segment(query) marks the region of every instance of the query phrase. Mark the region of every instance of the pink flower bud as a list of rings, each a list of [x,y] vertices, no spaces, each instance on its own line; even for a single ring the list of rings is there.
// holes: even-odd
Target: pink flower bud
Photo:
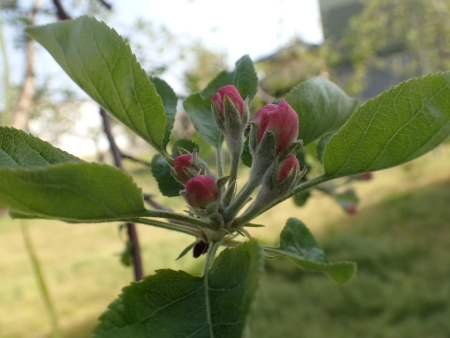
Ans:
[[[203,175],[199,175],[190,179],[186,182],[185,192],[185,196],[188,203],[193,207],[203,208],[210,204],[218,199],[219,195],[219,190],[214,179],[208,176]]]
[[[266,131],[270,131],[275,134],[276,146],[276,152],[277,154],[286,149],[298,138],[299,124],[298,116],[294,109],[284,100],[280,101],[279,105],[271,104],[265,106],[259,110],[255,117],[255,122],[258,128],[257,141],[260,142]]]
[[[175,171],[180,179],[185,182],[189,180],[189,176],[187,174],[185,170],[188,169],[195,169],[195,166],[192,160],[193,156],[190,154],[182,154],[184,155],[177,156],[173,161],[173,166]]]
[[[356,179],[359,180],[365,180],[363,181],[371,180],[373,177],[373,173],[371,172],[365,172],[367,173],[363,173],[359,175],[357,175]]]
[[[226,85],[228,86],[221,87],[216,94],[213,95],[212,102],[216,108],[219,112],[221,116],[224,116],[225,108],[225,96],[227,96],[231,101],[233,103],[241,118],[244,117],[245,111],[245,107],[244,102],[236,87],[233,85]]]
[[[352,215],[356,213],[357,211],[357,206],[355,204],[351,204],[346,206],[345,205],[344,209],[348,214]]]
[[[277,178],[277,183],[281,182],[287,178],[292,172],[293,170],[299,172],[300,172],[300,165],[298,159],[293,155],[289,155],[279,163]]]

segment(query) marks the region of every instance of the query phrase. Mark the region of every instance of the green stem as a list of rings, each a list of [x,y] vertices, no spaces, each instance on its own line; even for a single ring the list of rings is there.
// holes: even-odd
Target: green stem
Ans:
[[[138,223],[144,224],[157,227],[179,232],[194,236],[195,237],[199,237],[202,233],[198,230],[194,228],[188,226],[178,225],[179,224],[166,223],[149,219],[141,218],[137,218],[139,219],[133,219],[133,222]]]
[[[208,270],[212,267],[216,254],[216,253],[222,242],[220,241],[217,242],[212,242],[209,247],[207,252],[206,257],[204,264],[203,271],[203,277],[204,275],[206,279]]]
[[[235,182],[237,178],[238,169],[240,160],[240,156],[242,152],[243,151],[234,151],[230,153],[230,177],[228,183],[228,189],[231,189],[232,184],[236,184]],[[226,208],[230,204],[234,194],[233,193],[229,193],[225,198],[223,202],[223,206]]]
[[[40,264],[30,238],[27,227],[24,222],[21,222],[21,230],[24,240],[26,249],[28,253],[35,275],[40,292],[46,306],[46,308],[51,324],[53,331],[52,337],[56,338],[61,338],[62,336],[61,332],[58,325],[57,318],[45,281],[40,267]]]
[[[222,177],[224,174],[223,162],[222,155],[222,144],[220,144],[216,149],[216,164],[218,173],[218,177]]]
[[[297,186],[287,195],[279,199],[267,207],[259,210],[256,212],[252,212],[252,210],[249,210],[248,214],[243,215],[236,224],[233,224],[233,226],[240,226],[250,221],[270,209],[289,198],[299,193],[310,189],[315,186],[335,178],[333,177],[320,176],[302,183]]]
[[[144,218],[145,217],[163,218],[167,219],[179,221],[189,224],[212,230],[216,230],[218,229],[216,225],[210,222],[197,218],[181,214],[170,212],[172,211],[158,210],[146,210]]]
[[[225,222],[226,224],[230,221],[235,217],[245,204],[252,193],[258,187],[261,182],[261,176],[257,175],[250,175],[249,180],[239,193],[235,199],[227,209],[224,216]]]

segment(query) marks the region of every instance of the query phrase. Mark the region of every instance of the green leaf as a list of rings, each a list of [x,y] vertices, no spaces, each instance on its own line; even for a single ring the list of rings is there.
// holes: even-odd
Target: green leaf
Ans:
[[[315,77],[307,81],[303,82],[291,90],[285,99],[294,109],[297,113],[299,117],[299,138],[303,140],[304,146],[324,135],[338,129],[345,123],[357,106],[357,100],[349,97],[336,85],[327,79],[320,77]]]
[[[200,147],[196,143],[191,140],[183,139],[179,139],[173,144],[172,149],[172,155],[171,153],[172,158],[174,158],[180,155],[180,153],[178,149],[178,147],[180,147],[192,153],[195,149],[197,149],[197,153],[200,154]]]
[[[236,63],[235,71],[233,73],[233,79],[231,84],[235,85],[244,100],[248,97],[250,102],[252,101],[257,92],[258,84],[258,80],[256,72],[253,63],[248,55],[246,55],[239,59]]]
[[[69,162],[77,163],[83,161],[76,157],[57,148],[48,143],[22,131],[12,128],[4,127],[0,127],[0,168],[33,168],[45,166],[51,164],[55,164]]]
[[[328,142],[334,134],[335,133],[331,133],[326,135],[321,138],[317,145],[317,157],[320,163],[322,163],[325,147]]]
[[[33,26],[26,29],[28,34],[46,48],[53,57],[72,79],[78,85],[97,102],[127,126],[148,142],[159,151],[163,151],[162,143],[165,137],[166,123],[166,116],[161,98],[158,94],[155,87],[139,64],[126,43],[117,33],[105,24],[87,16],[83,16],[73,20],[60,22],[43,26]]]
[[[357,110],[345,125],[330,139],[325,148],[323,160],[326,175],[336,177],[374,171],[398,165],[416,158],[430,151],[450,136],[450,72],[444,72],[411,79],[367,101],[361,106]]]
[[[286,256],[290,259],[297,265],[305,271],[325,273],[329,277],[336,283],[341,285],[350,281],[356,273],[356,264],[352,262],[345,262],[329,263],[323,251],[318,246],[313,236],[304,224],[300,221],[294,218],[290,218],[287,222],[280,236],[280,244],[278,248],[264,247],[265,250]]]
[[[298,193],[292,197],[295,205],[299,207],[303,207],[304,206],[311,195],[309,191],[309,190]]]
[[[9,209],[15,213],[30,217],[57,219],[70,222],[99,222],[124,219],[141,216],[145,211],[141,190],[135,185],[131,177],[122,170],[108,166],[95,163],[66,163],[31,169],[0,169],[0,205]]]
[[[175,117],[177,109],[178,98],[172,88],[168,85],[166,81],[157,77],[151,77],[150,79],[155,86],[157,93],[161,96],[164,109],[166,116],[166,122],[164,138],[162,142],[162,147],[165,148],[170,139],[170,135],[174,125]]]
[[[251,305],[258,285],[258,279],[261,268],[261,254],[256,242],[251,241],[232,249],[225,249],[215,261],[212,267],[204,277],[196,277],[182,271],[164,270],[158,270],[155,275],[146,277],[141,281],[124,288],[119,298],[110,304],[109,308],[100,318],[100,324],[94,329],[93,338],[163,338],[167,337],[178,338],[194,337],[199,338],[208,337],[223,338],[242,337]]]
[[[184,102],[184,108],[199,135],[206,141],[215,147],[216,149],[220,147],[223,141],[223,135],[217,127],[214,120],[211,110],[211,99],[218,89],[224,86],[232,84],[235,85],[241,95],[245,99],[248,95],[250,102],[256,94],[257,90],[258,82],[255,69],[251,60],[248,56],[244,56],[236,62],[236,66],[234,71],[223,71],[216,76],[207,86],[203,91],[188,96]]]
[[[247,138],[244,143],[243,151],[241,155],[241,160],[244,165],[248,167],[251,167],[252,163],[252,156],[249,147],[249,138]]]
[[[155,178],[158,184],[158,188],[163,195],[169,197],[173,197],[180,196],[180,191],[184,189],[183,185],[180,184],[171,174],[171,168],[164,157],[160,154],[156,154],[152,159],[152,163],[151,168],[152,174]]]
[[[224,139],[223,135],[216,125],[211,111],[211,99],[207,100],[202,99],[200,93],[196,93],[191,95],[187,97],[183,104],[185,110],[190,119],[199,135],[206,141],[217,149],[220,147]]]

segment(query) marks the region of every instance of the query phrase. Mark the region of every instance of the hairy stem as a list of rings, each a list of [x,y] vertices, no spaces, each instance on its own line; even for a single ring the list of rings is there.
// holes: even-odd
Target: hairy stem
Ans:
[[[149,219],[141,218],[140,218],[133,220],[137,223],[139,223],[153,226],[183,233],[197,237],[201,236],[202,232],[194,227],[186,225],[182,225],[162,222]]]
[[[299,193],[310,189],[315,186],[330,180],[334,179],[336,177],[327,177],[322,175],[311,180],[309,180],[298,185],[287,195],[279,199],[266,208],[259,210],[259,212],[251,215],[251,218],[247,219],[248,217],[244,220],[245,222],[246,223],[260,215],[266,211],[270,209],[289,198]],[[244,224],[244,222],[239,222],[239,226],[240,225]]]
[[[219,145],[216,150],[216,164],[218,173],[218,177],[222,177],[224,174],[222,150],[222,146],[220,145]]]
[[[207,277],[206,276],[207,272],[212,266],[216,255],[216,253],[221,244],[221,241],[217,242],[212,242],[209,247],[208,250],[204,264],[203,271],[203,276]]]

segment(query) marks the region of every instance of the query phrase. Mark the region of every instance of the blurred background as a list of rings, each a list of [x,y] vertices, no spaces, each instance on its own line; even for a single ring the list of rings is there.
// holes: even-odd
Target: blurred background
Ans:
[[[188,0],[146,1],[126,0],[0,0],[0,124],[22,129],[86,160],[113,163],[98,106],[76,87],[43,48],[27,38],[22,30],[29,24],[46,24],[87,14],[104,21],[125,38],[148,74],[165,79],[174,89],[180,100],[172,139],[193,138],[200,144],[203,158],[214,159],[213,151],[197,136],[182,108],[183,97],[203,88],[220,70],[232,68],[241,55],[249,54],[255,64],[260,84],[250,112],[254,115],[259,107],[285,95],[297,84],[314,76],[323,76],[336,83],[350,95],[364,101],[409,78],[450,69],[450,0],[250,0],[246,1]],[[358,263],[358,274],[350,284],[340,288],[321,275],[304,273],[289,262],[280,258],[266,260],[261,286],[250,324],[255,337],[450,337],[450,315],[450,207],[450,145],[446,143],[425,156],[402,166],[375,173],[372,179],[340,182],[335,195],[315,190],[309,195],[286,201],[257,219],[266,228],[251,230],[252,235],[265,243],[275,244],[288,216],[300,218],[311,230],[330,260],[350,260]],[[99,316],[133,278],[132,269],[127,265],[128,253],[126,232],[121,224],[71,224],[41,220],[11,221],[5,209],[0,209],[0,337],[88,337]],[[203,261],[187,255],[176,262],[178,255],[192,240],[183,235],[137,225],[145,275],[162,268],[182,269],[192,274],[200,273]],[[122,154],[124,167],[153,201],[180,212],[186,208],[183,199],[162,197],[148,165],[155,151],[111,118],[111,128]],[[306,157],[312,173],[321,169],[313,161],[314,149],[307,150]],[[248,170],[242,166],[240,175],[244,181]]]

